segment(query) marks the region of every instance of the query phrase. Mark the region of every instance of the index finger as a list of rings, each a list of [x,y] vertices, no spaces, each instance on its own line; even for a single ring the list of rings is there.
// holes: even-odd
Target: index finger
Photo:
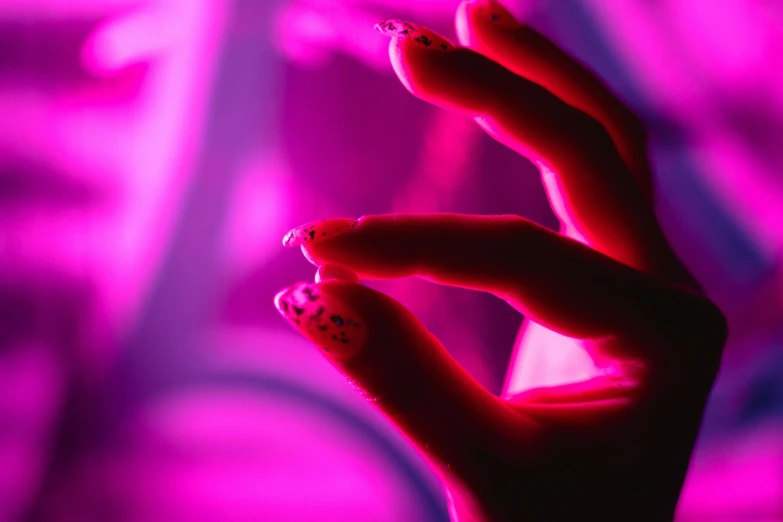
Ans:
[[[655,365],[668,363],[683,356],[680,345],[671,341],[686,332],[708,330],[720,322],[720,313],[707,299],[635,270],[577,242],[516,216],[479,216],[452,214],[367,215],[356,221],[339,218],[304,225],[287,236],[287,246],[302,246],[306,256],[316,265],[330,264],[345,267],[365,279],[382,279],[415,276],[442,284],[490,292],[503,299],[531,319],[563,335],[583,339],[618,340],[613,352],[624,358],[645,360]],[[647,342],[650,337],[668,340],[660,343]],[[297,230],[311,231],[313,236],[298,234]]]

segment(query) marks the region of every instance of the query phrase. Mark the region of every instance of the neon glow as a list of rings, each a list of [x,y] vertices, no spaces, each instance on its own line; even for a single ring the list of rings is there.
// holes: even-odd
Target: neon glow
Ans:
[[[436,109],[410,96],[393,75],[386,38],[372,29],[381,17],[415,18],[456,41],[468,28],[453,26],[457,0],[0,0],[0,520],[236,520],[447,521],[450,501],[425,459],[312,348],[285,328],[272,306],[273,293],[294,280],[311,281],[316,269],[279,244],[284,232],[297,224],[327,217],[390,213],[518,214],[587,243],[568,217],[555,173],[500,146],[468,117]],[[657,209],[670,240],[711,296],[727,312],[733,332],[681,498],[678,521],[695,522],[710,518],[783,520],[783,459],[781,402],[783,298],[783,69],[776,67],[783,45],[781,2],[578,0],[568,9],[509,0],[507,8],[595,70],[648,124],[657,185]],[[602,372],[581,343],[524,320],[498,299],[413,278],[369,283],[407,306],[482,386],[507,398],[534,388],[585,381]],[[704,209],[701,222],[680,218],[694,208]]]

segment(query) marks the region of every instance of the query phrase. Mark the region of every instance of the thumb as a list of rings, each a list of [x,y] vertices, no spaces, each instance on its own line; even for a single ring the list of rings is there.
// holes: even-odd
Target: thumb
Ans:
[[[353,282],[330,280],[316,284],[298,283],[279,293],[275,299],[277,308],[293,327],[319,348],[341,373],[347,377],[372,404],[378,408],[429,457],[439,464],[448,466],[452,473],[467,479],[493,452],[504,451],[504,441],[513,441],[517,452],[531,433],[533,424],[498,397],[491,394],[458,365],[441,344],[410,311],[386,295]]]

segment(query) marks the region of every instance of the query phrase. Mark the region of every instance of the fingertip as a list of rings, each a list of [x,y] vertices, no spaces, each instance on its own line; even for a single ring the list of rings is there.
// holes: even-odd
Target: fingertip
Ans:
[[[329,358],[344,359],[352,357],[364,348],[367,326],[364,319],[365,314],[358,312],[355,306],[355,299],[343,298],[346,294],[340,287],[326,284],[314,284],[301,282],[288,287],[277,294],[274,299],[275,306],[283,317],[296,330],[309,341],[316,346]]]
[[[292,229],[286,233],[282,241],[283,246],[288,247],[294,247],[317,241],[322,241],[331,239],[336,236],[349,232],[358,224],[357,220],[349,218],[331,218],[306,223]]]
[[[348,268],[339,265],[326,263],[319,267],[315,276],[315,282],[319,283],[331,280],[345,281],[355,283],[359,283],[359,276],[354,272]]]
[[[401,41],[397,39],[392,39],[389,43],[389,47],[388,49],[390,62],[394,71],[398,78],[398,79],[409,92],[415,94],[413,90],[408,69],[402,55]]]
[[[391,37],[389,48],[390,61],[396,74],[405,87],[414,94],[418,96],[410,71],[409,66],[420,60],[424,60],[448,53],[455,49],[454,45],[445,37],[436,32],[412,22],[398,19],[386,18],[376,24],[375,29],[382,34]]]
[[[283,299],[285,295],[289,288],[287,288],[280,291],[274,296],[273,301],[276,308],[281,315],[283,315]]]
[[[389,47],[389,56],[392,67],[399,80],[410,93],[425,101],[446,109],[473,112],[485,103],[483,88],[477,87],[475,78],[495,73],[489,61],[468,49],[455,47],[448,39],[430,30],[411,23],[397,20],[384,20],[378,25],[389,24],[395,29],[380,31],[392,37]]]
[[[508,82],[509,74],[499,65],[470,49],[461,47],[445,52],[437,52],[422,50],[404,41],[391,43],[390,58],[394,70],[399,80],[408,91],[418,98],[444,109],[473,115],[483,112],[491,103],[489,85],[503,84]]]
[[[312,250],[313,245],[301,245],[300,248],[302,254],[308,262],[317,267],[320,267],[322,263],[314,254]]]
[[[426,101],[430,101],[430,87],[432,83],[431,72],[433,68],[432,60],[438,61],[441,57],[432,53],[413,44],[409,40],[399,39],[393,39],[389,46],[389,56],[392,67],[402,85],[412,94]]]
[[[475,2],[472,0],[463,0],[457,8],[455,15],[455,31],[459,44],[465,46],[471,46],[474,40],[472,32],[471,15],[472,11],[471,6]]]
[[[463,0],[457,9],[455,17],[455,24],[459,42],[463,45],[468,46],[476,45],[481,37],[481,33],[498,29],[503,30],[517,29],[522,26],[510,11],[499,2],[495,0]]]

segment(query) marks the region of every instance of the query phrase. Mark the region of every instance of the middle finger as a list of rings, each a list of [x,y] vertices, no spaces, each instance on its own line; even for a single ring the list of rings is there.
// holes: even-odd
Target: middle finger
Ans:
[[[642,191],[629,171],[606,130],[593,118],[568,104],[541,86],[517,75],[486,57],[471,50],[443,44],[446,40],[430,31],[405,22],[387,20],[379,24],[379,30],[394,38],[390,48],[392,63],[402,83],[417,97],[441,107],[469,114],[494,138],[531,159],[549,173],[556,173],[558,189],[554,203],[561,217],[566,216],[578,233],[594,248],[617,260],[642,271],[681,281],[689,280],[670,248]]]

